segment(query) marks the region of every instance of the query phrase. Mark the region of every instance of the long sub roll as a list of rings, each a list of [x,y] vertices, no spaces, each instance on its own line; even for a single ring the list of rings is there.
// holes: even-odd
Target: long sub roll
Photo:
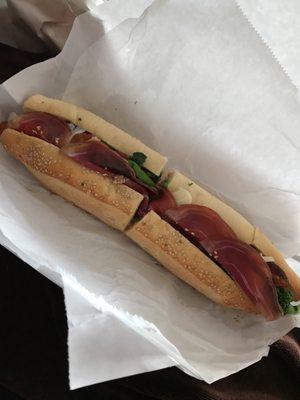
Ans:
[[[232,208],[177,171],[160,181],[167,159],[123,131],[90,112],[74,105],[35,94],[24,102],[25,113],[0,124],[0,141],[6,150],[25,165],[28,170],[47,188],[113,227],[123,231],[171,272],[211,300],[224,306],[262,315],[268,320],[274,320],[285,314],[297,313],[300,309],[291,302],[300,299],[300,279],[288,265],[278,250],[266,236]]]
[[[87,110],[65,102],[39,95],[34,95],[25,101],[24,106],[25,114],[12,118],[5,126],[1,125],[3,130],[0,139],[5,149],[25,165],[36,178],[48,189],[92,214],[109,225],[123,231],[137,212],[146,206],[150,196],[157,195],[158,190],[156,184],[167,159],[128,134],[115,127]]]
[[[172,203],[148,205],[151,211],[134,222],[125,233],[170,271],[210,299],[222,305],[264,315],[269,320],[277,319],[284,314],[297,312],[298,308],[290,304],[292,300],[300,300],[300,279],[288,265],[280,253],[268,238],[236,211],[189,179],[177,171],[169,175],[168,182],[168,193],[173,196],[176,203],[175,207]]]

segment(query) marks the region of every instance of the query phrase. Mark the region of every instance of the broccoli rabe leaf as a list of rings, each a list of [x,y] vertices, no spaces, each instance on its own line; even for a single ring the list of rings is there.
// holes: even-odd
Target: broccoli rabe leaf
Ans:
[[[293,299],[291,291],[287,289],[280,286],[276,286],[276,287],[278,298],[279,303],[282,309],[284,314],[287,314],[290,306],[290,304]]]
[[[293,305],[291,303],[286,313],[287,314],[293,315],[298,314],[300,313],[300,307],[299,303],[298,305]]]
[[[150,178],[156,183],[158,183],[161,177],[161,173],[158,177],[158,175],[156,175],[150,171],[147,170],[147,173]]]
[[[133,161],[140,166],[142,166],[146,160],[147,158],[147,157],[144,153],[140,152],[135,152],[128,158]]]
[[[146,171],[143,170],[135,161],[131,160],[128,161],[128,162],[133,169],[137,178],[141,180],[141,181],[149,186],[155,186],[155,184],[151,178],[149,176]]]

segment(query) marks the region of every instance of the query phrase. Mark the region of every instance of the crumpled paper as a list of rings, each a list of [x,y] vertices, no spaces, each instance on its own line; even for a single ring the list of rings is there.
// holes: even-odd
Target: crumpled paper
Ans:
[[[156,370],[175,365],[176,364],[161,351],[151,343],[124,324],[117,318],[109,313],[99,311],[83,299],[75,290],[71,289],[66,282],[64,286],[65,301],[68,318],[69,378],[72,389],[94,384],[100,381],[106,381],[125,376]]]
[[[79,15],[80,11],[76,14],[66,1],[54,0],[50,1],[28,0],[7,0],[7,8],[5,12],[6,20],[3,21],[6,29],[10,31],[10,43],[20,49],[33,52],[43,52],[48,46],[55,51],[63,45],[69,33],[76,15]]]
[[[238,209],[263,229],[288,255],[296,255],[299,244],[299,151],[297,137],[300,125],[299,108],[296,98],[296,90],[242,15],[234,1],[186,1],[183,9],[182,2],[156,0],[140,18],[128,19],[104,34],[102,25],[88,13],[81,16],[75,23],[74,29],[61,55],[51,61],[35,66],[3,84],[0,100],[8,109],[33,92],[39,91],[47,95],[62,97],[91,109],[122,128],[141,138],[144,142],[170,157],[170,165],[179,167],[182,171],[218,191]],[[120,233],[109,228],[40,187],[23,168],[6,154],[1,152],[0,226],[5,239],[31,258],[34,266],[41,266],[61,275],[65,285],[83,297],[96,309],[107,316],[113,316],[154,345],[182,369],[193,376],[212,382],[248,366],[268,353],[268,346],[299,323],[299,318],[289,316],[268,324],[262,318],[227,309],[214,304],[168,273]]]
[[[111,1],[107,0],[45,0],[42,2],[38,0],[7,0],[8,9],[2,11],[5,18],[0,27],[0,39],[2,42],[2,26],[6,37],[5,42],[24,50],[38,52],[45,50],[45,44],[55,51],[62,49],[67,39],[72,27],[75,18],[85,12],[89,10],[94,14],[98,14],[102,21],[104,30],[110,29],[118,20],[120,21],[130,17],[138,17],[154,0],[128,0],[125,5],[123,0],[115,0]],[[101,7],[102,3],[106,7]]]

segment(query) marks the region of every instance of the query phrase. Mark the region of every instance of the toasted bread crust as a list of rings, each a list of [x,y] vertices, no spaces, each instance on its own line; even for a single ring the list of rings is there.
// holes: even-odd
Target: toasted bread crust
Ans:
[[[1,136],[1,141],[5,149],[13,155],[25,165],[31,172],[36,171],[36,175],[43,184],[66,199],[73,202],[88,211],[108,224],[120,230],[124,230],[131,220],[140,204],[143,199],[141,194],[122,184],[115,182],[108,178],[98,173],[83,167],[66,156],[55,146],[37,138],[29,136],[11,129],[6,129]],[[76,202],[71,195],[71,187],[84,194],[85,199],[82,198]],[[48,176],[64,183],[64,185],[58,183],[50,179],[46,180]]]
[[[102,202],[101,207],[99,207],[99,199],[89,195],[62,181],[28,167],[29,170],[38,181],[45,187],[52,192],[58,195],[82,209],[86,211],[107,224],[118,229],[123,229],[127,224],[128,219],[124,217],[124,213],[109,204]],[[120,221],[121,219],[124,225],[120,225]]]
[[[145,145],[139,140],[101,118],[93,113],[75,105],[60,100],[48,98],[42,95],[36,94],[27,99],[24,103],[23,107],[25,111],[34,111],[47,112],[63,119],[67,120],[97,136],[104,141],[117,150],[121,151],[127,155],[129,155],[135,152],[141,152],[148,156],[143,166],[155,174],[159,176],[167,162],[167,158]]]
[[[154,211],[150,211],[147,215],[126,231],[126,234],[150,254],[171,272],[203,294],[215,302],[231,308],[241,309],[253,313],[257,312],[255,306],[233,280],[220,268],[202,252],[170,225],[159,217]]]

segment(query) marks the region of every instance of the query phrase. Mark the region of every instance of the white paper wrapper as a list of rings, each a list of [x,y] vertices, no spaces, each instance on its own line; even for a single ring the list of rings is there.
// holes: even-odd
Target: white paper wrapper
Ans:
[[[69,373],[71,389],[75,389],[84,386],[121,377],[159,369],[174,365],[174,362],[155,346],[121,322],[119,319],[108,313],[100,312],[83,299],[78,293],[65,284],[64,289],[66,308],[68,317],[69,331],[69,338],[68,342],[69,348]]]
[[[299,45],[300,29],[300,2],[297,0],[254,0],[250,1],[244,0],[236,0],[247,18],[261,36],[286,73],[298,89],[300,89],[300,49]]]
[[[107,0],[42,0],[25,0],[7,0],[8,10],[1,10],[1,0],[0,1],[0,12],[5,16],[0,27],[0,40],[3,41],[3,35],[6,43],[24,50],[38,52],[45,50],[45,45],[56,50],[63,47],[72,27],[73,22],[76,17],[89,9],[95,15],[99,14],[102,20],[104,30],[110,29],[115,23],[130,17],[138,17],[154,0],[127,0],[125,4],[123,0],[115,0],[111,1]],[[104,3],[105,7],[98,6]]]
[[[28,51],[39,52],[45,50],[45,43],[50,47],[55,49],[63,46],[71,29],[75,16],[89,9],[88,0],[79,1],[81,0],[42,0],[7,0],[10,19],[9,24],[7,27],[11,32],[14,41],[17,47]]]
[[[232,0],[186,1],[184,7],[180,1],[157,1],[139,18],[125,20],[104,35],[103,25],[86,13],[75,22],[74,30],[61,55],[55,59],[31,68],[6,82],[0,93],[4,113],[13,110],[24,97],[34,92],[65,98],[89,108],[170,157],[172,165],[219,192],[267,233],[286,254],[297,255],[300,241],[300,186],[299,141],[300,117],[295,88],[272,57]],[[116,318],[151,343],[189,374],[211,382],[244,368],[268,353],[268,345],[299,324],[299,318],[286,317],[268,324],[262,319],[217,306],[172,276],[120,233],[109,228],[41,188],[17,162],[1,151],[0,226],[7,245],[11,244],[32,261],[34,267],[43,267],[60,274],[65,284],[84,298],[103,315]],[[99,381],[109,379],[104,373]]]

